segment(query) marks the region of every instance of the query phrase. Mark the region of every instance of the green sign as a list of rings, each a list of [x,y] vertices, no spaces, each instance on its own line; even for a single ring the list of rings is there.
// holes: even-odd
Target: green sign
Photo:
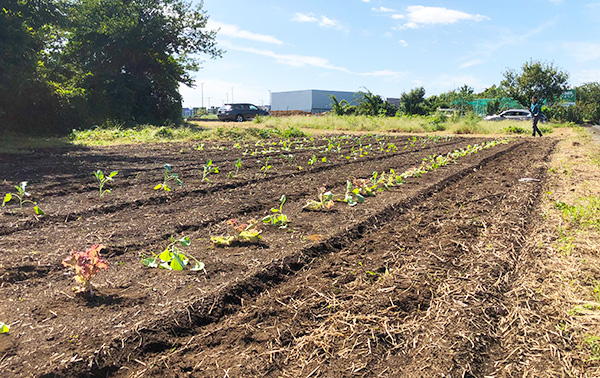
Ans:
[[[570,106],[574,106],[576,103],[576,91],[577,90],[573,89],[572,90],[568,90],[562,93],[561,98],[562,102],[563,100],[563,105]]]

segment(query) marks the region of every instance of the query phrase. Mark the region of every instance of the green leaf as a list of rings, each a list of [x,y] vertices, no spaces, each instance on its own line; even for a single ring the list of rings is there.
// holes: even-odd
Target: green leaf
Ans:
[[[167,248],[166,250],[161,253],[158,257],[162,260],[166,262],[169,262],[173,257],[174,256],[172,252]]]
[[[152,257],[154,258],[149,258],[143,259],[142,258],[141,263],[149,267],[150,268],[157,268],[158,266],[156,257]]]
[[[45,214],[43,210],[41,209],[36,205],[34,207],[34,212],[38,215],[43,215]]]
[[[101,181],[104,179],[104,175],[102,171],[99,170],[94,173],[97,179]]]
[[[188,247],[191,243],[190,239],[187,236],[179,240],[180,244],[185,247]]]
[[[200,262],[194,258],[194,259],[196,262],[195,266],[192,268],[190,269],[193,271],[200,271],[205,269],[205,264],[202,262]]]
[[[10,329],[10,327],[4,323],[2,322],[0,322],[0,334],[4,333],[8,333]]]
[[[178,178],[175,178],[176,183],[180,186],[183,186],[183,182]]]
[[[363,203],[364,201],[364,197],[360,194],[356,194],[357,199],[358,203]]]
[[[171,267],[169,262],[164,262],[160,264],[159,267],[160,268],[162,269],[173,270],[172,267]]]
[[[185,264],[181,257],[179,257],[184,255],[174,255],[172,261],[171,259],[170,265],[171,269],[178,271],[183,270],[185,266]]]
[[[171,172],[172,168],[173,167],[169,164],[164,163],[166,164],[164,164],[164,168],[167,172]]]
[[[4,198],[4,200],[2,206],[4,206],[7,202],[11,201],[12,197],[12,194],[11,193],[7,193]]]
[[[109,174],[109,178],[111,178],[117,175],[118,173],[118,171],[113,171]]]
[[[155,186],[154,189],[155,190],[156,190],[160,189],[163,185],[164,184],[159,184]]]

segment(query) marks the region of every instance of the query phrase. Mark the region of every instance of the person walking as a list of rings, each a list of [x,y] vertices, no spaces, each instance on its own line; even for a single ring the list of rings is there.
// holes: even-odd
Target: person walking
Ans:
[[[532,102],[530,110],[531,111],[532,121],[532,129],[533,127],[532,137],[536,137],[536,132],[538,133],[541,138],[542,134],[540,130],[537,126],[538,122],[542,115],[541,110],[541,105],[538,103],[536,95],[532,97]]]

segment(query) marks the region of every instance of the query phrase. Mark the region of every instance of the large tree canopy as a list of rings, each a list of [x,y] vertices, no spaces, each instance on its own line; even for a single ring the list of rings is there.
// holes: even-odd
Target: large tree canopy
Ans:
[[[503,89],[507,95],[513,98],[526,108],[529,104],[532,97],[536,96],[540,99],[552,103],[568,88],[567,82],[569,77],[568,73],[561,71],[551,63],[547,63],[538,61],[529,61],[523,65],[520,72],[513,70],[509,70],[504,73],[504,79],[501,83]]]
[[[196,7],[182,0],[9,0],[10,9],[0,8],[0,37],[0,50],[3,55],[0,70],[0,88],[11,97],[15,94],[22,93],[25,80],[37,80],[47,96],[37,101],[48,104],[41,112],[49,125],[53,119],[64,131],[74,127],[86,127],[109,120],[127,123],[154,123],[177,122],[181,120],[181,97],[178,91],[179,84],[192,85],[193,80],[189,72],[199,70],[202,55],[214,58],[221,56],[222,51],[216,47],[215,31],[206,30],[208,15],[202,9],[202,1]],[[9,128],[19,131],[24,121],[8,104],[0,103],[0,114],[5,113],[16,121]],[[25,109],[36,106],[34,96],[21,96],[19,114]]]

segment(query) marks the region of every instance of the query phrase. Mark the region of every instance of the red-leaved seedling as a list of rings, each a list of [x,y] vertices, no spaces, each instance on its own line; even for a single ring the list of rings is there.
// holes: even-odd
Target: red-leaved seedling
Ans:
[[[107,261],[100,257],[100,250],[104,248],[104,246],[96,243],[82,252],[71,251],[70,255],[61,262],[66,267],[71,267],[75,269],[76,275],[75,280],[83,285],[73,289],[77,293],[89,291],[90,297],[94,295],[91,279],[102,269],[107,269],[108,267]]]

